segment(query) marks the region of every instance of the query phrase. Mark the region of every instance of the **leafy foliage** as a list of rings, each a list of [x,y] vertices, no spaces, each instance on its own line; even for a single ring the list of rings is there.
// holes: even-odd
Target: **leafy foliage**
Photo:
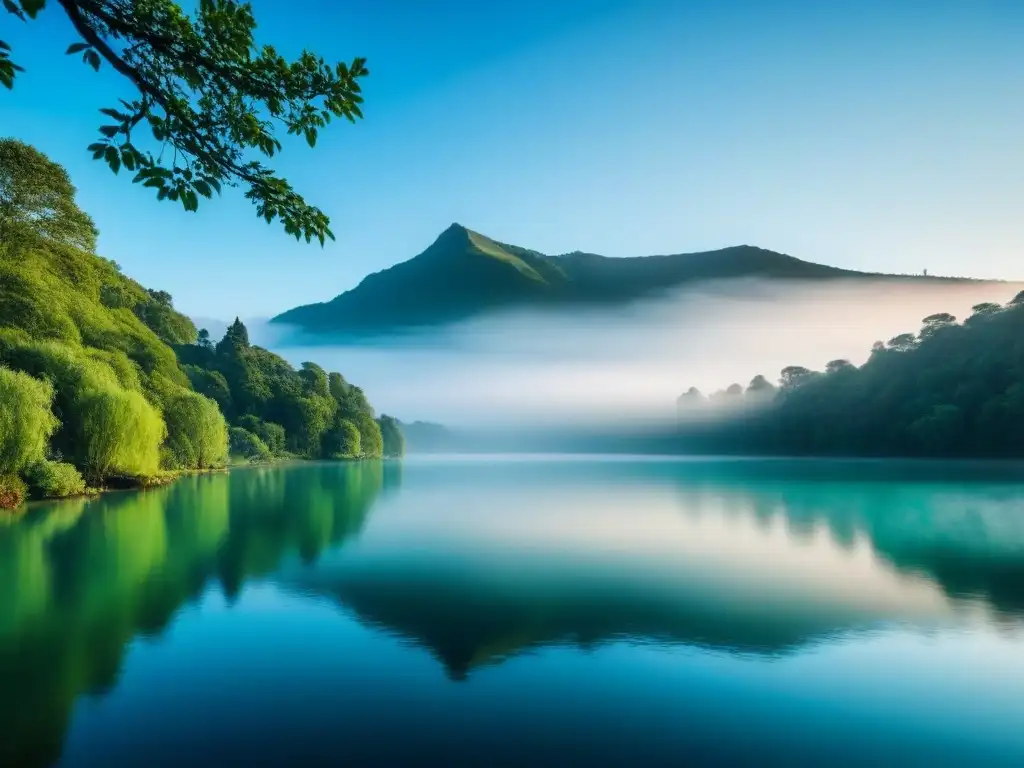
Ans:
[[[17,474],[29,465],[44,458],[49,438],[57,428],[58,422],[51,411],[51,403],[54,393],[51,385],[26,374],[0,366],[0,474],[7,475]]]
[[[40,498],[64,498],[79,495],[85,492],[86,485],[82,476],[72,464],[47,460],[43,460],[32,465],[26,470],[25,475],[33,493]]]
[[[946,312],[924,318],[920,332],[899,334],[887,343],[876,342],[868,360],[858,368],[845,360],[831,361],[823,373],[792,365],[783,370],[781,387],[766,409],[754,409],[740,419],[707,427],[684,422],[683,437],[688,448],[720,451],[792,454],[1019,458],[1024,455],[1024,321],[1024,293],[1003,307],[988,303],[974,307],[974,314],[961,324]]]
[[[237,319],[216,346],[174,307],[171,295],[148,289],[122,275],[117,265],[27,225],[18,231],[18,245],[0,239],[0,474],[11,477],[24,473],[39,496],[78,493],[80,471],[92,485],[133,480],[143,484],[169,470],[208,469],[226,463],[229,446],[228,423],[248,431],[233,434],[236,452],[244,436],[247,455],[265,457],[289,453],[317,459],[343,451],[324,447],[324,437],[338,425],[341,412],[349,414],[377,457],[380,431],[373,422],[373,410],[361,389],[309,362],[297,371],[283,358],[250,343],[246,326]],[[70,465],[45,460],[49,457],[67,457]],[[351,434],[339,444],[351,451]],[[11,490],[5,498],[22,498]],[[12,479],[5,488],[20,487]],[[351,455],[360,455],[358,443]]]
[[[214,401],[195,392],[181,389],[164,402],[163,416],[167,427],[167,438],[164,445],[165,457],[164,466],[174,469],[188,468],[207,469],[222,466],[226,461],[228,453],[228,429],[223,415]]]
[[[359,458],[362,452],[360,432],[354,423],[346,419],[338,419],[336,424],[324,437],[324,451],[327,457],[345,459]]]
[[[347,382],[341,374],[327,371],[313,362],[305,362],[297,371],[281,357],[251,343],[245,324],[236,318],[216,345],[198,343],[176,346],[176,351],[195,387],[229,406],[230,421],[259,439],[274,456],[286,453],[308,458],[382,456],[383,444],[380,427],[374,420],[374,411],[362,389]],[[359,434],[358,442],[352,439],[351,428]]]
[[[68,245],[91,251],[95,248],[97,233],[93,220],[75,204],[76,191],[65,169],[29,145],[14,139],[0,139],[0,241],[11,243],[18,242],[26,236],[38,235]]]
[[[305,50],[295,61],[288,61],[269,45],[257,46],[254,37],[256,22],[250,5],[236,0],[200,0],[191,18],[174,0],[50,0],[62,9],[80,38],[66,49],[94,70],[107,65],[126,79],[136,94],[100,111],[109,121],[99,128],[99,138],[87,148],[95,159],[104,161],[116,175],[124,167],[135,183],[154,190],[159,200],[179,201],[185,210],[196,211],[200,200],[220,192],[223,185],[245,187],[245,197],[254,203],[257,215],[270,222],[278,218],[287,233],[307,241],[333,239],[328,217],[258,159],[272,157],[283,148],[277,132],[303,137],[310,148],[333,118],[341,117],[353,122],[362,117],[360,79],[369,74],[363,58],[333,65]],[[4,0],[5,10],[23,20],[34,19],[48,0]],[[0,83],[11,89],[20,68],[11,60],[9,47],[0,40]]]
[[[79,429],[75,445],[78,464],[90,479],[101,479],[115,476],[144,477],[156,475],[160,468],[160,447],[166,434],[166,428],[159,412],[139,393],[108,386],[87,390],[78,397]]]
[[[230,432],[230,448],[231,454],[251,460],[268,460],[272,455],[270,448],[255,434],[240,427],[231,427]]]
[[[382,414],[378,422],[382,435],[383,454],[388,457],[400,457],[404,455],[405,451],[405,440],[398,420],[393,417]]]

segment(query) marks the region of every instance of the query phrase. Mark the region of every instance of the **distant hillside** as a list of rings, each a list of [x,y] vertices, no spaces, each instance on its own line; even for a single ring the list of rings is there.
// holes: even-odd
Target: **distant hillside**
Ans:
[[[300,306],[275,317],[271,322],[294,325],[309,333],[348,333],[356,335],[394,331],[461,320],[493,310],[535,306],[552,307],[623,304],[696,281],[748,277],[809,280],[878,277],[935,281],[943,278],[900,278],[857,272],[808,262],[783,254],[747,245],[699,253],[623,258],[612,258],[581,252],[552,256],[496,241],[454,223],[422,254],[365,278],[357,287],[323,303]]]

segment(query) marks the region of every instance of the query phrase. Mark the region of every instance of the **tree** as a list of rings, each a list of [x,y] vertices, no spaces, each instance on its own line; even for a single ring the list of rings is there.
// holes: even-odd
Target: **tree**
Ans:
[[[370,413],[360,413],[352,420],[357,428],[360,435],[361,454],[365,458],[380,458],[384,452],[383,437],[380,426]]]
[[[26,234],[33,233],[58,242],[91,251],[95,248],[97,231],[92,220],[75,202],[76,191],[65,169],[29,145],[14,139],[0,139],[0,240],[8,242],[19,240]]]
[[[158,412],[138,392],[129,392],[105,385],[83,393],[80,397],[79,434],[76,441],[79,457],[77,462],[90,480],[100,481],[111,476],[144,477],[152,475],[158,471],[160,461],[159,448],[166,434],[165,425]]]
[[[242,350],[249,348],[250,344],[247,329],[237,316],[233,323],[229,325],[223,337],[216,345],[216,351],[218,355],[232,354],[236,354]]]
[[[228,431],[223,415],[214,401],[195,392],[183,389],[165,401],[163,413],[168,434],[164,445],[165,456],[169,459],[164,464],[175,469],[207,469],[221,465],[225,462],[228,452]]]
[[[904,333],[896,336],[889,340],[887,348],[899,352],[904,352],[909,351],[915,348],[917,344],[917,340],[914,334],[910,333]]]
[[[51,404],[54,394],[53,385],[24,373],[0,366],[0,476],[17,474],[29,465],[44,458],[49,439],[59,425],[51,410]]]
[[[923,339],[928,337],[934,334],[943,328],[951,326],[956,323],[956,317],[948,313],[937,313],[925,317],[922,321],[922,329],[919,335]]]
[[[362,116],[360,79],[368,74],[363,57],[332,65],[307,50],[291,63],[269,46],[257,47],[254,38],[256,24],[250,4],[232,0],[200,0],[192,18],[173,0],[50,0],[64,11],[80,39],[69,46],[67,54],[81,54],[84,62],[97,71],[104,63],[128,81],[136,96],[100,111],[111,120],[99,128],[100,138],[88,147],[95,160],[103,159],[115,174],[123,167],[134,175],[133,182],[155,189],[159,200],[179,201],[186,210],[196,211],[200,197],[210,197],[224,185],[246,187],[245,197],[255,203],[257,215],[269,222],[279,219],[287,233],[304,240],[334,238],[327,215],[306,200],[257,158],[271,157],[282,148],[276,132],[302,136],[311,148],[333,117],[344,117],[353,123]],[[48,0],[4,0],[5,10],[23,20],[35,19]],[[11,59],[8,46],[0,40],[0,82],[10,90],[20,69]],[[143,147],[146,133],[157,154]]]
[[[213,345],[211,341],[209,331],[204,328],[198,330],[197,335],[197,345],[205,350],[213,350]]]
[[[802,366],[788,366],[781,371],[781,384],[783,389],[787,390],[791,390],[807,382],[814,376],[814,372]]]
[[[268,447],[257,435],[246,429],[239,427],[234,427],[229,430],[230,440],[230,451],[233,455],[240,456],[247,459],[265,461],[272,455]]]
[[[1002,311],[1003,307],[998,304],[990,302],[985,302],[972,306],[973,315],[966,321],[969,323],[990,318]]]
[[[854,369],[854,367],[850,361],[845,359],[836,359],[826,363],[826,374],[835,374],[844,371],[848,371]]]
[[[773,396],[776,392],[777,388],[762,375],[758,374],[752,379],[747,388],[746,393],[749,396],[754,396],[764,399]]]
[[[398,421],[396,418],[382,414],[378,422],[381,430],[383,445],[383,452],[385,456],[392,457],[400,457],[404,455],[405,451],[405,440]]]
[[[346,419],[339,419],[333,428],[325,434],[323,442],[324,454],[329,458],[359,458],[362,452],[361,439],[359,430],[354,423]]]

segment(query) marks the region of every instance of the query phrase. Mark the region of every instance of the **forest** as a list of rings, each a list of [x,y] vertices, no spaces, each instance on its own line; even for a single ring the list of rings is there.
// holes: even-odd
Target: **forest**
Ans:
[[[680,449],[731,453],[877,457],[1022,458],[1024,449],[1024,290],[1004,305],[985,303],[974,306],[970,317],[960,323],[951,313],[937,313],[924,318],[918,331],[899,334],[886,342],[876,341],[866,362],[858,367],[841,358],[828,363],[823,372],[792,365],[782,370],[778,386],[757,375],[745,389],[737,383],[708,398],[692,387],[678,399]],[[696,418],[716,405],[737,407],[741,416],[728,420]]]
[[[307,362],[298,371],[282,358],[250,343],[244,325],[237,320],[216,345],[186,317],[176,311],[169,293],[145,288],[121,273],[120,266],[95,254],[97,231],[90,217],[75,202],[76,191],[65,169],[22,141],[4,139],[0,141],[0,508],[17,508],[27,497],[50,498],[78,495],[90,489],[147,485],[168,480],[182,472],[223,467],[231,460],[258,461],[279,457],[352,459],[402,455],[404,442],[396,419],[377,415],[363,392],[340,376]]]

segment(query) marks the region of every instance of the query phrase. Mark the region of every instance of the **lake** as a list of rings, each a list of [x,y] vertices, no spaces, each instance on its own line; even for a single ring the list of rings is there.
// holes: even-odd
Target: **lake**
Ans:
[[[1024,763],[1024,470],[1018,465],[549,456],[407,458],[404,462],[352,464],[301,463],[187,478],[167,488],[36,506],[20,518],[0,520],[0,764],[17,766],[334,764],[361,765],[1019,765]]]

